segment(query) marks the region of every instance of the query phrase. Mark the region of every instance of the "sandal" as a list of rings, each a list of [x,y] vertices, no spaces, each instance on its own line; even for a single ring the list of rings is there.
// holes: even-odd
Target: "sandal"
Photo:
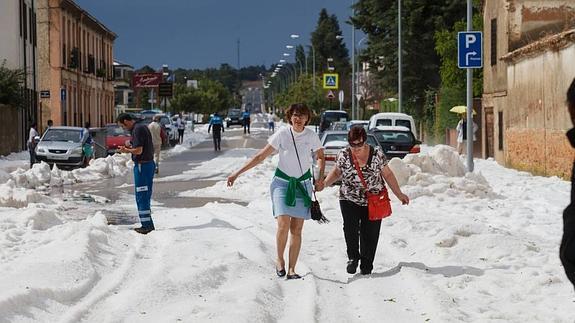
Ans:
[[[286,270],[284,269],[277,269],[276,267],[276,273],[278,277],[282,277],[286,276]]]
[[[286,279],[290,280],[295,279],[299,279],[303,278],[299,275],[295,273],[293,274],[288,274],[286,277]]]

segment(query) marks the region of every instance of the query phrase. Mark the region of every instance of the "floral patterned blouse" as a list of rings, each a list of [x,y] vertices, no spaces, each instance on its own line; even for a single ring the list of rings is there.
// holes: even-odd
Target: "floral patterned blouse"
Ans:
[[[357,171],[351,158],[351,149],[345,148],[338,153],[336,160],[336,166],[340,169],[341,173],[340,200],[345,200],[350,201],[362,206],[367,206],[367,200],[365,194],[365,190]],[[370,151],[368,160],[366,166],[362,167],[362,173],[370,192],[377,194],[385,188],[385,183],[381,174],[382,168],[388,164],[388,160],[380,148],[370,146]]]

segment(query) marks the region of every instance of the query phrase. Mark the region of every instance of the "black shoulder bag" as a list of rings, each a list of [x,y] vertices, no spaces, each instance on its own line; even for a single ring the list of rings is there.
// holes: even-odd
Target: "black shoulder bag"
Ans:
[[[312,186],[313,197],[310,208],[311,218],[319,223],[329,223],[329,221],[323,214],[321,210],[320,205],[318,201],[316,196],[315,191]],[[290,132],[296,153],[300,170],[302,172],[302,176],[304,174],[298,152],[297,147],[293,133],[290,128]],[[315,182],[314,176],[313,173],[313,169],[311,172],[313,182]]]

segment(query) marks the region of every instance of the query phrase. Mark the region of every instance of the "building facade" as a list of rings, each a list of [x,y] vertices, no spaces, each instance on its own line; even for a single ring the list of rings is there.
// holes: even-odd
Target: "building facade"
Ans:
[[[49,119],[53,120],[55,125],[82,126],[89,121],[92,127],[103,126],[107,123],[114,121],[113,52],[114,42],[117,36],[99,21],[77,5],[73,0],[37,0],[38,23],[39,76],[39,87],[42,92],[49,93],[49,97],[40,98],[41,119],[43,124]]]
[[[4,106],[0,107],[3,125],[0,129],[0,155],[25,149],[29,126],[38,119],[38,95],[37,86],[38,82],[36,16],[36,2],[32,0],[2,0],[0,4],[0,64],[10,69],[21,69],[25,71],[24,94],[25,98],[24,107],[14,107]]]
[[[118,61],[114,61],[114,72],[115,108],[115,112],[116,116],[120,113],[126,112],[132,107],[134,106],[134,92],[132,88],[132,80],[134,73],[134,67],[130,65]]]
[[[571,126],[565,101],[567,88],[575,76],[575,2],[567,0],[534,1],[530,0],[486,0],[484,4],[484,90],[481,115],[483,127],[482,154],[486,157],[493,157],[503,165],[542,175],[555,175],[567,178],[570,174],[574,154],[564,134]]]

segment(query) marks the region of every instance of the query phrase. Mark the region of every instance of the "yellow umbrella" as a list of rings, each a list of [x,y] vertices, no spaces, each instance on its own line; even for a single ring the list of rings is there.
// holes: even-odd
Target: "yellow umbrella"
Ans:
[[[461,106],[455,106],[448,111],[456,113],[461,114],[465,114],[467,111],[467,107],[465,106],[459,105]],[[476,113],[473,109],[473,114],[475,115]]]

